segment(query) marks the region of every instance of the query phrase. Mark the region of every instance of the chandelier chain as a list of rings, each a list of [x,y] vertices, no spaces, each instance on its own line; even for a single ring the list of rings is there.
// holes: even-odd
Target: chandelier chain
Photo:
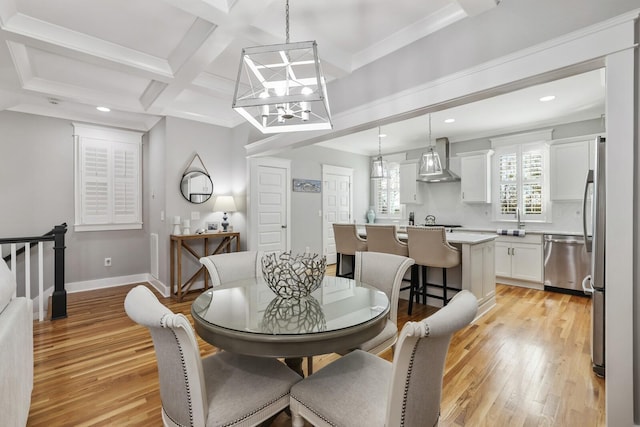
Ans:
[[[290,40],[289,31],[289,1],[287,0],[286,1],[285,13],[286,17],[286,43],[288,44]]]
[[[378,131],[379,147],[379,154],[380,158],[382,157],[381,154],[381,129],[379,126]]]

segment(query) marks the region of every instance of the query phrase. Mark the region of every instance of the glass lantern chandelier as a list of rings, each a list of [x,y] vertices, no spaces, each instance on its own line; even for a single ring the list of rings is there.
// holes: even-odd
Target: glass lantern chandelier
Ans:
[[[388,178],[388,167],[387,163],[383,158],[381,154],[381,138],[383,137],[380,127],[378,127],[378,144],[379,152],[377,156],[372,163],[370,178],[373,179],[384,179]]]
[[[332,129],[330,109],[328,102],[325,79],[322,73],[317,51],[317,45],[315,41],[289,43],[289,2],[286,0],[286,44],[250,47],[243,49],[234,92],[233,109],[264,134],[297,131]]]
[[[434,149],[434,144],[432,143],[431,126],[431,116],[429,113],[428,118],[429,126],[428,141],[429,145],[427,150],[428,151],[422,154],[421,159],[419,171],[419,175],[424,176],[435,175],[444,173],[443,171],[439,155]]]

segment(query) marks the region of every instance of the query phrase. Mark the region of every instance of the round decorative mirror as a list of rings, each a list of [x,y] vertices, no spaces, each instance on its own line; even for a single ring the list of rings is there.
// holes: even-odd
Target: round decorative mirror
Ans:
[[[180,189],[183,196],[187,201],[196,204],[200,204],[209,200],[213,193],[213,184],[211,178],[207,173],[200,171],[190,171],[183,174],[180,185]]]

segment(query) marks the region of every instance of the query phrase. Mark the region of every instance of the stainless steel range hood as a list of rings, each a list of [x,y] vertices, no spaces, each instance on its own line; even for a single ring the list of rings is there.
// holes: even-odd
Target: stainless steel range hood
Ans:
[[[440,174],[424,176],[418,176],[417,181],[419,182],[432,183],[449,182],[460,181],[460,177],[449,170],[449,160],[450,156],[449,147],[449,142],[448,138],[437,138],[435,145],[435,150],[438,154],[444,171]]]

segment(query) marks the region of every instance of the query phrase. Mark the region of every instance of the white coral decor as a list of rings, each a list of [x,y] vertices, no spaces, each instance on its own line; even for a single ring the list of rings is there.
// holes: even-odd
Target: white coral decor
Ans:
[[[315,254],[308,253],[293,255],[289,252],[285,252],[280,254],[276,253],[265,254],[262,259],[262,270],[265,280],[272,291],[282,298],[301,298],[307,296],[320,287],[326,270],[326,257]]]

